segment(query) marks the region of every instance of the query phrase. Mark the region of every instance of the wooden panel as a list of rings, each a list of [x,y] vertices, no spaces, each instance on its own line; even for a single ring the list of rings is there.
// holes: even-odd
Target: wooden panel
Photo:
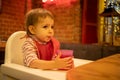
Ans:
[[[90,25],[86,25],[87,29],[86,27],[86,41],[87,45],[89,43],[97,43],[97,27],[95,26]]]
[[[83,0],[82,13],[82,43],[84,44],[88,44],[97,43],[98,41],[97,37],[98,39],[97,34],[98,33],[97,30],[98,32],[97,28],[98,20],[97,22],[98,16],[97,17],[98,13],[98,0]]]
[[[96,24],[97,22],[97,14],[98,10],[97,12],[98,9],[97,4],[97,0],[88,0],[87,3],[87,7],[86,20],[87,24],[89,22]]]

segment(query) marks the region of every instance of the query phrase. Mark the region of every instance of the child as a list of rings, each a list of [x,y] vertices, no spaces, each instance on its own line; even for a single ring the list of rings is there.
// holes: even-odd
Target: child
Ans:
[[[34,9],[30,11],[26,14],[26,23],[27,37],[25,42],[23,46],[24,60],[25,65],[32,68],[45,69],[63,69],[68,70],[72,68],[73,64],[73,62],[72,57],[60,58],[60,57],[62,53],[61,52],[57,53],[57,50],[59,50],[60,46],[59,42],[53,37],[54,35],[54,18],[51,12],[50,12],[46,10],[41,8],[36,8],[38,9]]]

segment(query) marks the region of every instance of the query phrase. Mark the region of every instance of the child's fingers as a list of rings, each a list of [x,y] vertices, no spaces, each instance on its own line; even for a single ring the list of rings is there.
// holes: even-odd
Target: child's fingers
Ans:
[[[57,56],[57,58],[60,58],[62,54],[62,52],[60,51]]]

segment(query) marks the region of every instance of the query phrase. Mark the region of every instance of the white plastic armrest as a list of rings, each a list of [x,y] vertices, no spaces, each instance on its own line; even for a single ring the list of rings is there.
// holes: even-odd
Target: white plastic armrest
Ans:
[[[7,64],[6,62],[6,64],[2,64],[1,66],[1,70],[3,74],[8,75],[17,79],[22,80],[66,80],[66,71],[62,71],[52,70],[47,70],[35,69],[27,67],[26,67],[22,65],[11,63]],[[86,64],[91,62],[93,61],[81,59],[74,59],[75,68],[77,66],[78,66]]]

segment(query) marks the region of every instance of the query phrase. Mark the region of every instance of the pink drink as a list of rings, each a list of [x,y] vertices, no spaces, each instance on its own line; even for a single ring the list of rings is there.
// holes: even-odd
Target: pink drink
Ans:
[[[73,50],[58,50],[57,54],[58,52],[58,54],[61,53],[61,58],[69,57],[73,57]]]

